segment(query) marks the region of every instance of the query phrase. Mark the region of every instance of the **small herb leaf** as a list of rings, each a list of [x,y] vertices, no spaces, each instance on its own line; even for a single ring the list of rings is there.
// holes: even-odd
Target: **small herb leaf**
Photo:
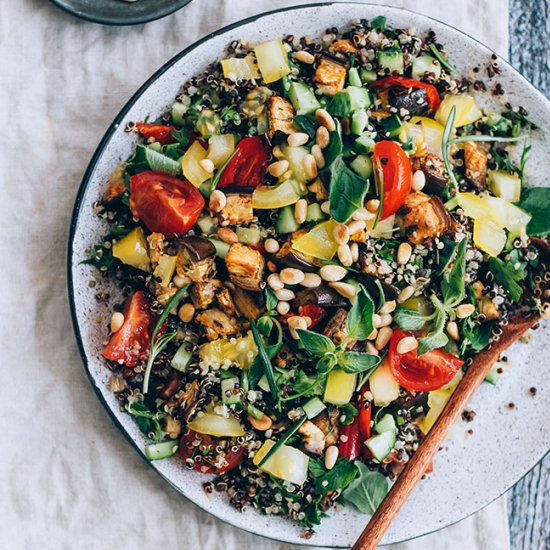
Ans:
[[[389,490],[387,478],[381,472],[369,470],[367,466],[360,461],[356,461],[355,466],[360,476],[352,481],[349,486],[343,493],[344,500],[358,510],[359,512],[372,515],[383,501]]]
[[[325,336],[312,331],[300,329],[296,331],[298,333],[301,342],[306,350],[313,355],[317,356],[321,356],[327,353],[332,353],[336,350],[335,345],[331,339]]]
[[[366,340],[374,329],[373,321],[374,309],[374,304],[363,285],[362,284],[356,297],[356,301],[350,310],[347,317],[347,333],[350,338],[358,340]]]
[[[350,351],[351,352],[338,352],[337,359],[338,364],[346,373],[362,373],[368,370],[373,369],[380,363],[380,357],[376,355],[372,355],[367,353],[363,353]]]

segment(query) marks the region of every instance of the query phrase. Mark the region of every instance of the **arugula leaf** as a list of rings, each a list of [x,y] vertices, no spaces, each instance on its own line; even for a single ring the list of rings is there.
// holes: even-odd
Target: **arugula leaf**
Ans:
[[[387,19],[385,16],[376,16],[370,23],[370,27],[375,30],[385,31],[386,27],[386,23]]]
[[[332,340],[326,336],[312,331],[300,329],[296,331],[300,338],[300,341],[308,352],[316,356],[321,356],[327,353],[333,353],[336,348]]]
[[[533,217],[527,225],[527,235],[545,238],[550,234],[550,188],[542,187],[536,187],[534,188],[527,188],[523,191],[519,206]]]
[[[376,355],[372,355],[367,353],[363,353],[350,351],[351,352],[338,352],[337,359],[338,364],[346,373],[361,373],[370,369],[374,369],[380,362],[380,357]]]
[[[419,311],[399,305],[393,315],[393,320],[402,330],[409,331],[421,330],[428,321],[432,319],[432,316],[427,316],[420,313]]]
[[[523,292],[522,287],[517,283],[523,279],[524,273],[522,269],[516,270],[514,266],[511,262],[505,262],[495,257],[489,257],[488,264],[489,271],[493,274],[495,281],[507,291],[512,301],[518,303]]]
[[[447,313],[445,308],[435,297],[431,297],[435,307],[433,326],[427,336],[418,339],[419,344],[417,352],[417,355],[420,356],[432,350],[446,346],[449,340],[444,331],[447,318]]]
[[[293,122],[302,130],[309,135],[310,139],[314,139],[316,135],[317,125],[314,117],[305,115],[298,115],[294,117]]]
[[[464,298],[465,292],[465,276],[466,254],[467,239],[465,237],[458,245],[453,265],[450,271],[443,278],[441,286],[444,301],[445,305],[450,306],[458,303]]]
[[[343,493],[344,500],[358,510],[359,512],[372,515],[383,501],[389,490],[387,478],[379,471],[370,471],[367,466],[360,461],[356,461],[355,466],[359,473],[359,477],[351,482],[349,486]]]
[[[470,317],[463,320],[462,331],[465,339],[462,344],[460,354],[463,355],[466,351],[469,348],[474,351],[478,352],[486,348],[489,344],[494,324],[494,321],[487,321],[481,324],[478,324]],[[469,340],[469,344],[465,343]]]
[[[160,153],[149,147],[144,147],[144,152],[146,160],[151,170],[162,172],[174,176],[181,174],[181,165],[180,163],[161,153]],[[143,147],[142,145],[137,147]]]
[[[316,492],[321,493],[343,489],[349,485],[357,475],[358,471],[354,464],[341,456],[331,470],[327,470],[320,459],[310,459],[308,467],[310,473],[315,482],[315,488]]]
[[[154,441],[158,441],[163,437],[163,433],[160,421],[168,415],[162,412],[152,412],[144,402],[135,402],[126,406],[125,409],[128,413],[135,417],[139,428],[147,437]]]
[[[348,336],[349,338],[359,340],[366,340],[374,329],[373,321],[374,309],[374,304],[363,285],[361,285],[355,301],[347,316],[346,325]]]

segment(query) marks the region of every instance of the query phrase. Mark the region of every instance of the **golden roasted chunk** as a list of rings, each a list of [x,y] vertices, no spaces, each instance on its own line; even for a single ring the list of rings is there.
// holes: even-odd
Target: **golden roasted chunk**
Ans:
[[[429,153],[424,155],[413,157],[412,162],[412,167],[413,171],[421,170],[424,173],[426,182],[424,190],[432,194],[440,194],[442,190],[446,187],[449,180],[448,175],[445,168],[443,159],[435,154]]]
[[[328,322],[323,332],[323,334],[332,340],[337,345],[341,345],[348,336],[346,324],[347,318],[347,311],[343,308],[339,308],[333,316]],[[356,340],[350,339],[345,347],[350,348],[356,343]]]
[[[204,309],[210,306],[216,298],[218,293],[223,287],[222,281],[215,279],[211,279],[204,281],[196,281],[191,287],[189,292],[192,302],[196,309]]]
[[[125,172],[126,166],[124,164],[117,167],[110,178],[108,187],[104,198],[106,202],[111,202],[123,195],[126,190],[123,178]]]
[[[211,341],[215,340],[219,338],[223,338],[238,334],[240,330],[240,328],[236,320],[217,308],[213,308],[201,312],[195,316],[195,322],[203,327],[207,338]]]
[[[356,53],[357,49],[351,41],[346,39],[340,39],[333,42],[329,48],[330,51],[338,53]]]
[[[320,202],[324,201],[328,199],[328,192],[324,184],[321,179],[322,178],[317,178],[314,182],[307,186],[309,191],[315,194],[316,201]]]
[[[455,220],[445,208],[439,197],[435,196],[431,197],[421,192],[415,192],[408,195],[403,208],[405,214],[403,218],[403,225],[411,242],[415,244],[420,244],[430,239],[437,237],[454,230],[456,226]]]
[[[278,96],[272,96],[269,101],[269,124],[270,128],[268,133],[269,137],[273,137],[278,131],[287,134],[294,132],[293,121],[295,116],[295,112],[294,108],[290,102],[283,98]]]
[[[470,182],[477,188],[481,190],[485,189],[487,177],[487,167],[488,155],[482,144],[474,142],[464,142],[464,155],[465,177]]]
[[[344,89],[347,72],[345,66],[327,57],[323,57],[320,62],[316,70],[314,80],[320,90],[326,95],[333,96]]]
[[[227,268],[231,281],[236,285],[246,290],[255,291],[261,291],[265,285],[263,278],[265,266],[265,261],[260,252],[246,245],[239,243],[234,243],[231,246],[225,260]]]
[[[149,254],[151,262],[154,266],[158,263],[164,249],[164,235],[161,233],[152,233],[147,237],[147,241],[149,246]]]
[[[251,222],[254,217],[253,211],[252,194],[248,193],[230,193],[226,195],[226,204],[219,214],[219,218],[221,222],[227,222],[231,225],[239,225]]]
[[[212,242],[201,236],[192,235],[181,238],[178,242],[178,250],[176,266],[176,271],[180,277],[185,277],[194,281],[203,281],[211,277],[213,271],[215,259],[216,249]]]
[[[217,292],[217,297],[218,303],[220,307],[227,315],[233,317],[237,315],[234,301],[228,288],[224,287]]]
[[[326,411],[322,413],[311,421],[325,434],[325,442],[327,447],[335,444],[338,442],[339,430],[339,409],[334,407],[327,413]]]

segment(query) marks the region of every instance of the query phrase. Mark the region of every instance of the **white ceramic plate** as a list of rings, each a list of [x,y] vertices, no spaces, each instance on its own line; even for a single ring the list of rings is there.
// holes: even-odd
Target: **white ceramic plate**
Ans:
[[[392,27],[415,27],[420,34],[433,29],[458,68],[465,73],[475,65],[482,67],[489,62],[492,51],[478,42],[453,28],[431,19],[405,10],[362,4],[321,4],[278,11],[252,18],[214,33],[182,52],[163,67],[133,96],[112,124],[99,146],[84,177],[76,202],[71,230],[69,258],[70,297],[76,334],[87,370],[98,395],[126,436],[142,455],[145,441],[131,417],[120,412],[118,403],[106,385],[110,372],[100,358],[105,327],[111,310],[106,304],[98,304],[94,297],[97,290],[87,286],[94,270],[78,263],[86,257],[85,248],[101,239],[107,228],[92,214],[92,203],[100,198],[111,173],[132,152],[136,137],[123,132],[126,122],[142,120],[147,116],[156,117],[170,105],[182,84],[214,60],[222,58],[227,45],[236,38],[255,43],[289,34],[319,36],[328,27],[345,28],[353,18],[367,18],[384,15]],[[484,384],[471,405],[478,415],[472,425],[473,435],[461,441],[450,441],[435,460],[435,472],[420,484],[386,535],[384,543],[402,541],[428,533],[458,521],[478,510],[506,491],[542,458],[550,447],[550,406],[549,361],[544,339],[549,335],[547,327],[536,332],[530,345],[518,344],[508,354],[510,367],[496,387]],[[185,470],[176,459],[151,463],[153,467],[180,492],[198,505],[221,519],[246,530],[271,538],[294,543],[339,547],[350,547],[368,519],[346,508],[325,519],[312,538],[306,542],[302,537],[302,529],[280,518],[262,516],[253,510],[241,513],[232,508],[221,495],[207,496],[202,489],[203,475]],[[529,183],[544,186],[550,169],[549,146],[545,134],[550,136],[550,105],[540,93],[504,61],[500,60],[502,74],[500,80],[511,103],[525,107],[534,121],[544,130],[533,134],[533,148],[529,163],[533,173]],[[532,385],[538,389],[536,397],[530,396],[528,390]],[[488,94],[479,101],[490,104],[494,99]],[[506,406],[512,402],[516,405],[513,411]]]

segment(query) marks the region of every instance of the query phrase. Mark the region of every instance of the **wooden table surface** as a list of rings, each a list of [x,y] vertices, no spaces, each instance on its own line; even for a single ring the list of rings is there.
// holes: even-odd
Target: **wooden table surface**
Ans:
[[[550,99],[550,0],[510,0],[510,59],[513,65]],[[511,550],[550,550],[550,454],[508,492],[511,545]]]

